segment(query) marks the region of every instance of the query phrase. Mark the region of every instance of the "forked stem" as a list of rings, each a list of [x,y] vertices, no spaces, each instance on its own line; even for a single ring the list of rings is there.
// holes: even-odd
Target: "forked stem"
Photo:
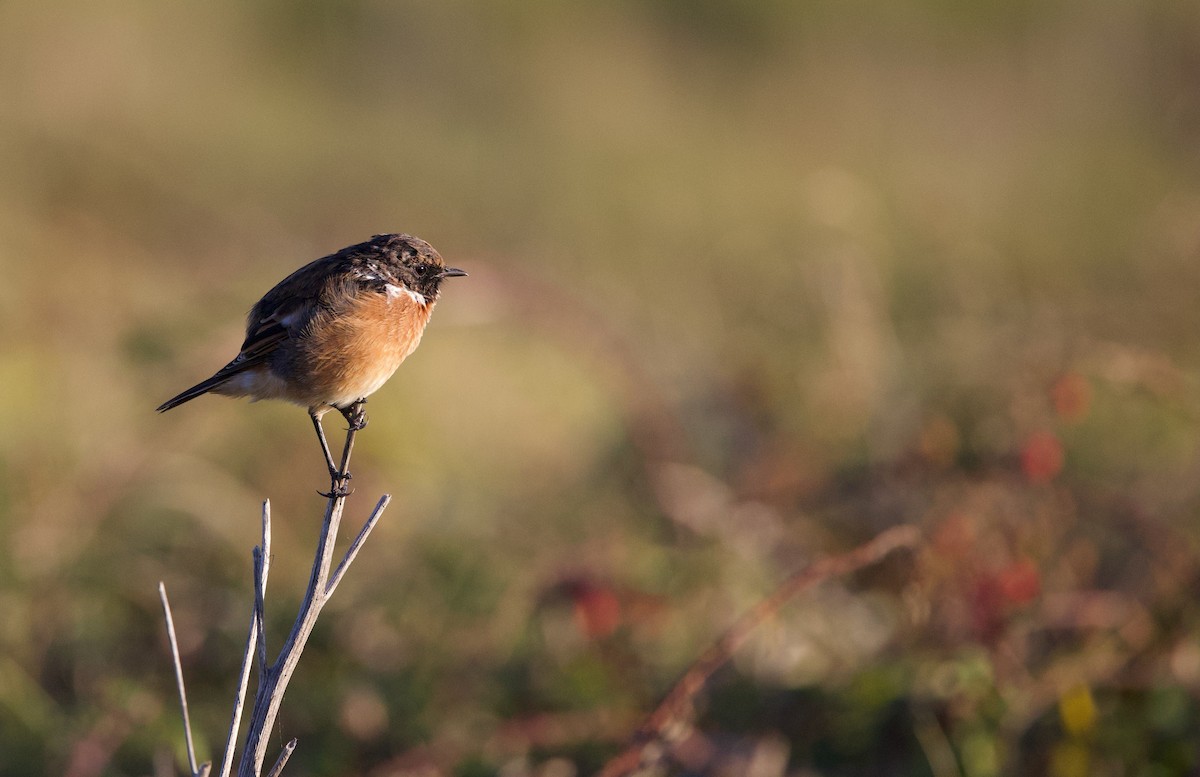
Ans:
[[[348,494],[349,466],[356,434],[366,423],[361,400],[343,411],[349,425],[339,468],[333,463],[318,416],[311,414],[330,470],[332,484],[305,597],[287,640],[272,664],[268,662],[265,640],[265,593],[271,558],[271,513],[269,501],[263,503],[261,544],[253,550],[254,599],[228,736],[218,777],[229,777],[248,689],[248,681],[252,666],[258,665],[259,680],[238,768],[238,777],[261,777],[271,730],[275,724],[284,694],[319,614],[379,520],[390,499],[388,494],[381,498],[337,566],[333,568],[333,556],[346,498]],[[160,582],[159,588],[174,665],[183,718],[190,774],[194,777],[208,777],[211,762],[197,765],[177,639],[164,584]],[[278,777],[296,747],[294,738],[283,749],[267,777]]]
[[[383,497],[336,569],[332,583],[330,577],[335,545],[343,513],[345,500],[348,495],[349,465],[357,432],[366,423],[360,401],[351,406],[345,413],[350,422],[339,467],[331,467],[332,485],[307,589],[293,628],[276,660],[268,666],[262,658],[262,667],[246,740],[238,772],[239,777],[257,777],[261,776],[269,739],[267,735],[274,726],[283,697],[309,636],[322,609],[386,506],[389,497]],[[280,757],[271,773],[278,773],[295,745],[290,745]],[[256,622],[262,640],[261,604],[256,604]],[[314,415],[314,422],[328,455],[319,421]],[[264,647],[259,656],[266,656]]]

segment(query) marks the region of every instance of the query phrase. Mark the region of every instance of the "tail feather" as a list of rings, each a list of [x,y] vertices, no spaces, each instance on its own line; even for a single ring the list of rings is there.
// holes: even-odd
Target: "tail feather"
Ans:
[[[228,380],[229,376],[219,373],[189,388],[165,402],[157,408],[156,412],[164,412],[189,401],[210,391]]]

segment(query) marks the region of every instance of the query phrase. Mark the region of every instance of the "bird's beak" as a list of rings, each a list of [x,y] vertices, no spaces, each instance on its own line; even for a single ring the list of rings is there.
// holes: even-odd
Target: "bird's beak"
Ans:
[[[441,278],[450,277],[464,277],[468,275],[466,272],[460,269],[446,266],[440,274]]]

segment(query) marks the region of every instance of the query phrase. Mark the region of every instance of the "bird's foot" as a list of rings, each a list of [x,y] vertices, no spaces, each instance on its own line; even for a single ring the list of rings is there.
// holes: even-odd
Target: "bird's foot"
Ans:
[[[343,473],[335,470],[330,470],[331,484],[330,492],[316,492],[327,499],[347,497],[354,492],[349,486],[349,482],[352,478],[351,473],[347,472]]]
[[[332,486],[329,492],[322,492],[318,490],[317,493],[321,496],[328,499],[344,498],[350,496],[354,491],[345,483],[340,483]]]
[[[349,431],[359,431],[365,428],[368,422],[368,418],[365,412],[365,399],[360,399],[346,408],[337,408],[346,420],[349,426]]]

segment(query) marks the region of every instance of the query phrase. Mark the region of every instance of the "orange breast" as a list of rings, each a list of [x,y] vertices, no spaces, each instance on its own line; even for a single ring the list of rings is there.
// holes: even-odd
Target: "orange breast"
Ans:
[[[336,314],[323,314],[314,320],[303,349],[309,369],[308,404],[329,404],[343,406],[378,390],[417,346],[431,314],[433,305],[419,303],[406,294],[359,293]]]

